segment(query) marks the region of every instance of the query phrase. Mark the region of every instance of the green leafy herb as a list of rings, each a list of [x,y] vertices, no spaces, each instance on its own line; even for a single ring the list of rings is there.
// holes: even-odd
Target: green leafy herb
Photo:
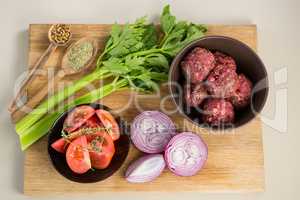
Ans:
[[[164,33],[165,33],[165,37],[168,37],[168,35],[172,30],[174,27],[176,23],[176,17],[171,15],[170,12],[170,6],[168,5],[164,7],[160,20],[161,24],[161,27]]]
[[[146,18],[144,17],[136,20],[135,24],[126,24],[122,29],[121,25],[115,24],[113,25],[110,38],[108,41],[102,54],[99,58],[97,64],[98,68],[101,64],[102,59],[106,60],[112,57],[119,58],[127,55],[131,53],[139,51],[150,48],[156,45],[157,37],[156,31],[154,25],[146,23]]]
[[[183,21],[176,22],[176,20],[175,16],[171,15],[169,6],[166,6],[163,10],[163,12],[161,18],[161,26],[164,33],[164,36],[160,44],[160,46],[165,53],[172,57],[176,55],[180,49],[185,46],[189,43],[198,38],[202,37],[207,30],[206,26],[201,25],[197,25],[192,23],[190,23]]]

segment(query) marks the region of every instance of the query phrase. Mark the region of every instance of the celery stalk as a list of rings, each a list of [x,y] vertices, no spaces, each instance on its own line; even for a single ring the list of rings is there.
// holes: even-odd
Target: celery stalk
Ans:
[[[21,149],[24,151],[25,150],[32,144],[42,137],[42,136],[46,134],[49,129],[55,121],[61,114],[62,113],[56,112],[49,114],[44,117],[39,121],[28,129],[26,135],[21,135],[19,136],[21,145]]]
[[[25,130],[29,128],[42,117],[53,108],[58,104],[73,94],[86,86],[92,82],[98,79],[102,79],[112,75],[106,70],[104,70],[100,68],[89,74],[77,81],[73,84],[69,86],[64,88],[63,90],[58,92],[54,95],[50,97],[38,106],[30,113],[28,114],[18,122],[16,124],[16,132],[20,135],[22,135]]]

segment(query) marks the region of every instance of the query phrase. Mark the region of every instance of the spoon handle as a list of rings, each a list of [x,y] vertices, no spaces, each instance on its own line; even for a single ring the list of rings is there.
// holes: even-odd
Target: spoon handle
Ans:
[[[29,112],[45,98],[48,94],[51,95],[56,91],[54,91],[55,87],[55,84],[59,82],[65,75],[65,73],[62,69],[55,74],[53,78],[48,81],[48,84],[44,85],[38,92],[25,103],[19,108],[15,110],[12,114],[12,116],[18,116]]]
[[[32,79],[37,70],[38,69],[45,64],[52,52],[54,52],[57,46],[51,42],[47,49],[38,60],[30,71],[26,79],[22,82],[20,87],[15,96],[11,102],[8,108],[8,109],[11,113],[15,111],[16,111],[17,108],[16,103],[22,95],[24,93],[24,89],[25,89],[27,85]]]

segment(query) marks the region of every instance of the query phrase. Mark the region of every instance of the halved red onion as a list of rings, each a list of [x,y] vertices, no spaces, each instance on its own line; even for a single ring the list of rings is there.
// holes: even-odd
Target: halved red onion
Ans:
[[[191,176],[195,175],[198,171],[202,169],[207,159],[208,153],[207,145],[204,142],[200,137],[200,136],[194,133],[190,132],[185,132],[178,134],[172,138],[166,147],[165,154],[165,159],[168,167],[171,171],[177,175],[182,176]]]
[[[158,111],[144,111],[135,118],[131,126],[131,139],[135,146],[141,151],[148,153],[159,153],[163,152],[166,146],[170,140],[176,133],[175,125],[167,115]]]
[[[128,168],[125,174],[125,177],[128,182],[135,183],[139,183],[148,182],[153,180],[161,174],[164,169],[166,165],[163,155],[159,154],[153,154],[151,155],[147,155],[140,158],[132,163]]]

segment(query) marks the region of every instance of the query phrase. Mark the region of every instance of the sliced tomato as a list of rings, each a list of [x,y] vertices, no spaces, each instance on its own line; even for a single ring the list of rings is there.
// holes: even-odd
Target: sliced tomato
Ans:
[[[96,168],[97,169],[104,169],[108,167],[112,159],[115,152],[115,149],[113,141],[111,137],[104,131],[103,132],[99,132],[91,137],[89,137],[88,141],[89,151],[91,162],[92,167]]]
[[[52,148],[61,153],[65,153],[66,152],[66,148],[68,144],[67,143],[64,138],[61,138],[57,140],[53,143],[51,145]]]
[[[101,122],[100,121],[96,115],[94,115],[86,121],[84,125],[84,127],[93,128],[95,128],[101,126]]]
[[[85,105],[74,108],[70,113],[69,113],[65,121],[63,126],[65,131],[66,131],[69,133],[73,132],[74,131],[84,124],[85,122],[95,114],[95,110],[90,106]]]
[[[108,132],[111,137],[113,140],[114,141],[120,138],[120,132],[119,127],[116,121],[113,116],[109,112],[105,110],[100,109],[95,111],[98,117],[102,123],[105,128],[108,129]]]
[[[72,141],[72,142],[69,146],[66,153],[66,158],[68,165],[73,172],[80,174],[82,174],[88,171],[91,167],[91,162],[89,154],[86,136],[81,136]]]

